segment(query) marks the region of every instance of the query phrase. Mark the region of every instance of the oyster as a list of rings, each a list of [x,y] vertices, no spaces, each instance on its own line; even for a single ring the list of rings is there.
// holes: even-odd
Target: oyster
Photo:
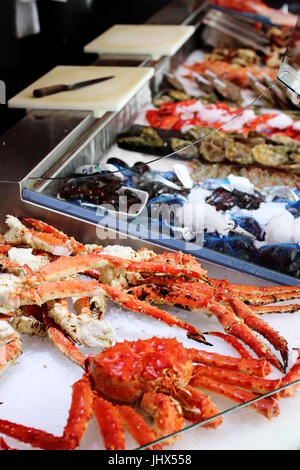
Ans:
[[[185,137],[186,135],[188,139],[197,140],[199,140],[207,136],[214,131],[214,128],[210,127],[202,127],[198,126],[190,129],[185,133]]]
[[[133,126],[130,130],[124,133],[119,135],[117,139],[118,145],[122,148],[135,151],[146,152],[159,152],[159,154],[169,153],[166,148],[167,144],[162,138],[156,130],[150,127],[146,126]]]
[[[170,89],[166,89],[152,100],[154,106],[155,106],[159,108],[163,103],[171,102],[175,102],[187,100],[191,98],[191,96],[179,90]]]
[[[253,159],[252,155],[251,148],[250,146],[244,143],[236,142],[231,142],[233,143],[228,143],[225,150],[225,155],[227,160],[244,165],[248,165],[252,163],[253,163]]]
[[[198,156],[198,152],[197,148],[193,143],[192,141],[180,139],[179,138],[171,137],[170,140],[171,149],[174,151],[178,151],[179,153],[179,157],[184,158],[192,159],[193,158],[197,158]],[[190,145],[188,148],[184,148],[188,146],[189,145]]]
[[[236,56],[232,59],[231,63],[246,67],[252,65],[257,64],[259,63],[259,59],[255,51],[251,49],[242,48],[238,48],[236,52]]]
[[[225,156],[226,146],[232,142],[232,140],[229,136],[222,134],[218,131],[216,131],[205,139],[200,143],[200,151],[204,159],[210,162],[215,162],[219,163],[225,160]]]
[[[253,157],[256,162],[263,165],[273,167],[277,167],[282,165],[288,162],[289,158],[288,157],[288,149],[283,145],[276,145],[278,146],[272,145],[262,144],[260,145],[256,145],[252,150]]]

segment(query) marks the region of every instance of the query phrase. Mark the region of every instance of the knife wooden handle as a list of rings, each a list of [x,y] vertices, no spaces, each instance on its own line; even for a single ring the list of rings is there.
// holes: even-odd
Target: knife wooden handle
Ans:
[[[37,98],[38,98],[50,95],[61,92],[66,91],[68,91],[69,88],[68,85],[60,84],[56,85],[50,86],[49,87],[45,87],[33,90],[33,96]]]

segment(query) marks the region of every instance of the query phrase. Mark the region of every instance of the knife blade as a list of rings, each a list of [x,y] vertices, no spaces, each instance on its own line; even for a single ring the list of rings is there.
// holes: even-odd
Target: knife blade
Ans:
[[[39,88],[33,90],[33,96],[37,98],[39,98],[50,95],[65,91],[70,91],[78,89],[96,84],[114,78],[114,76],[105,76],[107,77],[102,77],[94,79],[83,81],[68,85],[64,84],[59,84],[46,87]]]

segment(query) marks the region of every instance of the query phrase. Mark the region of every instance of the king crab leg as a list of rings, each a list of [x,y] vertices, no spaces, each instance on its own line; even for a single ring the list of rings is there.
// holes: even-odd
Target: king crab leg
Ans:
[[[53,434],[34,428],[11,422],[6,420],[0,419],[0,432],[8,436],[28,444],[34,447],[46,450],[71,450],[76,448],[80,443],[89,421],[91,417],[93,396],[89,380],[85,373],[82,378],[73,385],[72,401],[67,422],[62,436],[54,436]]]
[[[153,430],[156,440],[180,430],[184,428],[184,420],[182,414],[182,410],[179,402],[170,396],[163,393],[153,392],[146,392],[143,396],[141,402],[141,408],[145,413],[153,418]],[[159,446],[172,444],[178,437],[179,436],[167,439],[164,443]]]
[[[212,335],[221,338],[226,342],[232,346],[240,355],[240,356],[244,358],[251,359],[253,358],[249,351],[245,348],[242,344],[235,336],[221,332],[207,332],[204,334],[208,335]]]
[[[226,332],[237,337],[243,341],[260,357],[265,357],[277,368],[281,371],[285,371],[286,361],[286,346],[280,343],[281,339],[277,333],[268,325],[262,320],[255,317],[256,323],[253,319],[251,310],[245,315],[239,304],[236,312],[222,301],[227,300],[223,289],[216,290],[207,284],[199,282],[172,281],[168,279],[163,279],[154,284],[147,284],[138,286],[133,288],[128,291],[139,298],[152,302],[161,303],[196,311],[206,309],[217,317]],[[267,346],[262,343],[249,326],[251,324],[252,328],[267,336],[267,339],[272,341],[281,350],[285,361],[284,367],[277,358]],[[243,318],[242,320],[237,317],[236,313]]]
[[[102,287],[107,293],[111,299],[113,301],[130,310],[136,311],[136,312],[147,315],[164,322],[171,326],[176,326],[183,329],[187,331],[187,337],[191,339],[208,345],[212,345],[207,342],[202,333],[198,329],[174,316],[164,311],[145,302],[139,300],[123,291],[118,290],[111,287],[107,285],[102,285]]]
[[[211,302],[209,305],[209,310],[215,314],[227,333],[235,336],[240,339],[246,344],[261,358],[265,358],[281,372],[285,372],[285,369],[278,359],[267,346],[260,341],[260,340],[246,324],[236,316],[234,312],[230,307],[217,302]]]
[[[24,222],[40,231],[54,236],[58,239],[62,241],[72,248],[73,253],[77,254],[86,251],[84,245],[78,242],[72,237],[67,236],[62,232],[50,225],[40,220],[35,219],[31,218],[23,218]]]
[[[80,366],[80,367],[84,368],[85,357],[69,339],[65,335],[53,320],[49,316],[45,310],[44,317],[44,321],[48,337],[53,344],[57,347],[60,352],[73,362]]]
[[[27,282],[33,284],[44,281],[52,281],[67,277],[79,273],[83,273],[87,272],[95,276],[95,270],[99,270],[103,269],[107,266],[111,266],[115,268],[120,268],[128,272],[165,274],[163,275],[192,277],[198,279],[203,279],[205,271],[196,270],[174,265],[155,262],[155,257],[150,261],[139,261],[129,260],[103,253],[80,255],[61,257],[51,262],[44,266],[31,277],[27,279]],[[101,279],[101,272],[99,272],[99,279]]]
[[[19,334],[10,326],[8,322],[4,320],[0,320],[0,375],[3,373],[4,369],[14,361],[15,361],[18,356],[22,353],[21,348],[21,343]]]
[[[201,376],[197,376],[192,379],[191,384],[193,386],[199,387],[204,389],[221,395],[231,400],[240,404],[245,403],[253,399],[258,397],[259,395],[253,393],[228,384],[223,383],[210,377]],[[250,406],[257,410],[262,415],[269,419],[275,416],[279,416],[279,406],[277,402],[272,398],[262,398],[261,400],[251,404]]]
[[[259,318],[245,304],[236,297],[230,297],[229,300],[236,314],[243,320],[246,325],[263,336],[273,345],[275,349],[279,351],[283,360],[284,369],[286,369],[288,361],[288,348],[287,341],[267,323],[263,319]]]
[[[196,388],[189,385],[183,388],[176,388],[176,396],[178,396],[181,404],[183,408],[185,417],[193,422],[200,422],[210,418],[219,414],[219,410],[217,408],[211,400],[210,397],[204,394]],[[214,420],[208,423],[203,425],[203,427],[216,429],[220,425],[223,423],[223,417],[219,417]],[[192,409],[199,408],[200,413],[197,413]]]
[[[196,364],[201,364],[210,365],[226,369],[232,371],[237,371],[245,373],[243,374],[254,375],[260,377],[264,377],[269,374],[272,370],[270,365],[268,361],[264,359],[255,359],[237,358],[226,356],[216,353],[208,352],[203,350],[199,350],[193,348],[189,349],[192,361]]]
[[[286,313],[294,313],[300,310],[300,305],[298,304],[289,304],[287,305],[262,305],[248,306],[252,309],[250,310],[255,313],[260,315],[263,314]]]
[[[203,376],[218,380],[221,382],[226,383],[240,387],[251,391],[256,393],[261,394],[267,393],[279,387],[281,383],[281,379],[275,380],[266,379],[248,375],[235,371],[230,371],[213,366],[197,365],[194,369],[194,377]]]
[[[5,235],[5,239],[8,244],[15,245],[28,245],[34,249],[44,250],[54,255],[59,256],[70,255],[73,249],[67,243],[62,241],[61,239],[50,233],[40,232],[28,228],[24,225],[15,217],[11,216],[7,216],[6,222],[9,228]]]

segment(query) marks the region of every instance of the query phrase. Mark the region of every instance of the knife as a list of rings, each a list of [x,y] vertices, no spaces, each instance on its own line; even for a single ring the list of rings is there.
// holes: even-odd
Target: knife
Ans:
[[[65,85],[67,84],[59,84],[47,87],[40,88],[36,89],[33,90],[33,96],[37,98],[38,98],[54,94],[65,91],[70,91],[78,89],[102,82],[111,79],[115,77],[113,76],[105,76],[107,77],[103,77],[85,81],[74,83],[76,84]]]

